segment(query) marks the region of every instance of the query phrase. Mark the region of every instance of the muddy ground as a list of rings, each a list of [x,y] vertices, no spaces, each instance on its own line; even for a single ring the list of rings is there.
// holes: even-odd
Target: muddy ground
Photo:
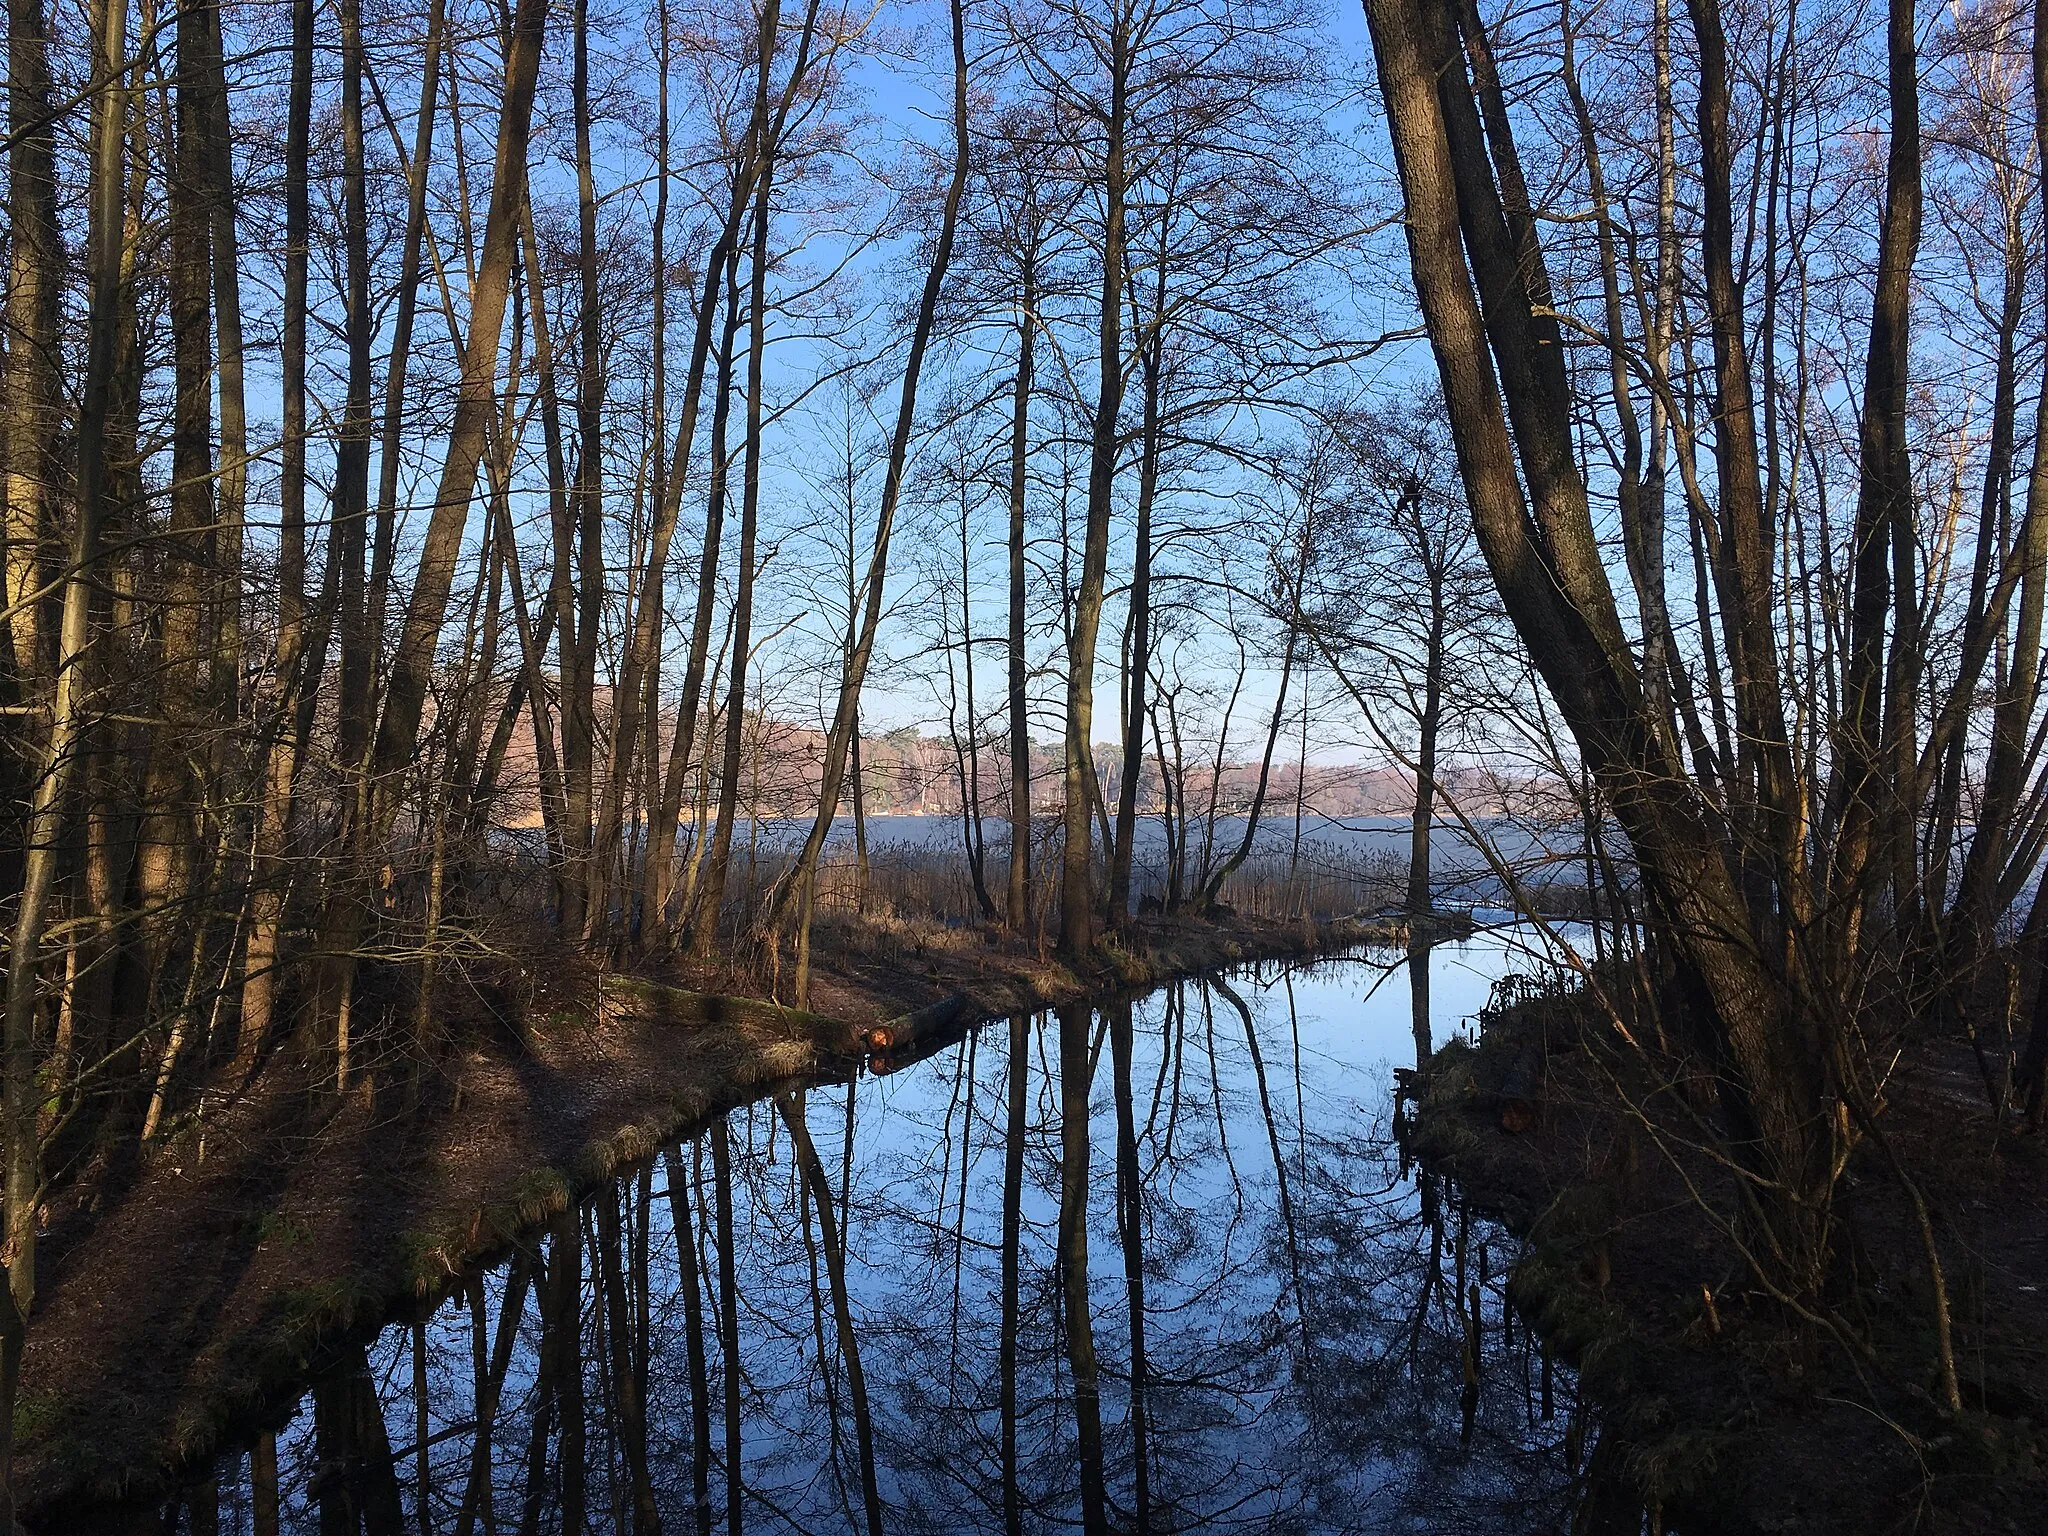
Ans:
[[[1929,1197],[1955,1319],[1962,1414],[1939,1407],[1929,1268],[1905,1186],[1867,1143],[1851,1160],[1838,1197],[1843,1282],[1826,1301],[1827,1326],[1802,1325],[1757,1286],[1741,1254],[1730,1181],[1709,1157],[1690,1149],[1678,1114],[1624,1112],[1614,1085],[1629,1078],[1575,998],[1525,1004],[1485,1031],[1477,1048],[1447,1046],[1424,1077],[1410,1144],[1467,1202],[1499,1213],[1527,1240],[1509,1295],[1582,1374],[1582,1388],[1605,1422],[1595,1484],[1633,1492],[1585,1511],[1586,1531],[1637,1531],[1647,1513],[1681,1533],[2016,1533],[2048,1530],[2048,1143],[1997,1125],[1968,1049],[1928,1042],[1913,1048],[1892,1076],[1885,1124],[1904,1164]]]

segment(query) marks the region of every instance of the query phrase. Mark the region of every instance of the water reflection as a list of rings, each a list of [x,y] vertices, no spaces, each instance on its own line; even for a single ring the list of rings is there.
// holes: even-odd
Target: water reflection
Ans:
[[[1406,1168],[1392,1138],[1391,1074],[1472,1009],[1512,951],[1487,941],[1174,986],[1135,1002],[1009,1019],[907,1069],[742,1108],[552,1226],[422,1322],[398,1324],[332,1363],[279,1434],[230,1459],[163,1517],[191,1530],[447,1535],[658,1531],[1180,1531],[1562,1530],[1569,1527],[1581,1431],[1552,1406],[1571,1390],[1501,1304],[1509,1240]]]

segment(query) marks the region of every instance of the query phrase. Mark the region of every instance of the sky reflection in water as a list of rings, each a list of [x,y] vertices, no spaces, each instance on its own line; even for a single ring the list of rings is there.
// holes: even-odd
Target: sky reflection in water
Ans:
[[[275,1442],[274,1484],[265,1444],[220,1463],[219,1529],[244,1532],[283,1531],[543,1532],[728,1529],[783,1531],[1151,1530],[1536,1532],[1567,1528],[1569,1380],[1547,1374],[1523,1329],[1504,1338],[1500,1290],[1512,1240],[1419,1186],[1391,1141],[1392,1068],[1415,1061],[1418,1008],[1438,1042],[1473,1016],[1498,975],[1532,965],[1518,938],[1491,935],[1433,950],[1424,975],[1388,952],[1169,987],[1128,1005],[997,1023],[905,1069],[746,1108],[556,1225],[419,1325],[396,1323],[312,1386]],[[1063,1250],[1085,1240],[1088,1328],[1074,1330]],[[1466,1358],[1472,1286],[1481,1285],[1477,1390]],[[194,1489],[186,1528],[206,1528],[216,1489]]]

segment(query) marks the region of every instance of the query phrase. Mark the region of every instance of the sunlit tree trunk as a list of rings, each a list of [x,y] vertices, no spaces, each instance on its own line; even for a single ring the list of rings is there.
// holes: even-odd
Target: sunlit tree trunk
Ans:
[[[0,1248],[6,1295],[0,1299],[0,1526],[14,1520],[12,1473],[15,1417],[24,1334],[37,1289],[36,1250],[42,1177],[39,1107],[37,1020],[41,951],[65,828],[67,790],[88,745],[82,684],[106,495],[105,453],[123,258],[123,139],[126,123],[126,0],[100,0],[94,10],[94,56],[106,85],[94,102],[87,266],[89,296],[87,358],[78,429],[77,506],[68,555],[48,734],[29,802],[22,879],[8,959],[4,1031],[0,1031],[0,1121],[5,1127],[5,1223]]]
[[[47,543],[56,537],[60,404],[58,336],[65,258],[57,212],[55,128],[48,54],[48,31],[42,0],[10,0],[7,60],[9,265],[5,302],[4,445],[4,588],[0,588],[0,606],[7,607],[12,670],[18,697],[41,691],[51,659],[44,621],[51,605],[39,593],[49,578]]]
[[[159,707],[163,723],[153,732],[139,830],[136,886],[145,926],[146,974],[151,984],[162,986],[185,914],[181,909],[192,884],[201,784],[199,777],[208,642],[207,623],[215,593],[209,568],[215,510],[212,441],[211,251],[205,99],[208,24],[202,9],[186,6],[177,13],[176,41],[179,70],[168,178],[169,264],[166,273],[174,365],[170,514],[163,559]]]

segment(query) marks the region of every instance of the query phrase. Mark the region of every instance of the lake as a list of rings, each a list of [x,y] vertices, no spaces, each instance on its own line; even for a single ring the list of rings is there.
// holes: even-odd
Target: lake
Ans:
[[[185,1501],[189,1530],[316,1532],[873,1531],[1228,1530],[1252,1532],[1561,1531],[1569,1528],[1579,1446],[1570,1377],[1502,1309],[1513,1240],[1408,1168],[1392,1136],[1392,1071],[1470,1021],[1502,974],[1536,968],[1520,930],[1494,930],[1422,957],[1384,951],[1175,984],[1129,1002],[991,1024],[927,1058],[743,1108],[555,1224],[432,1312],[338,1353],[273,1439],[228,1456]]]

